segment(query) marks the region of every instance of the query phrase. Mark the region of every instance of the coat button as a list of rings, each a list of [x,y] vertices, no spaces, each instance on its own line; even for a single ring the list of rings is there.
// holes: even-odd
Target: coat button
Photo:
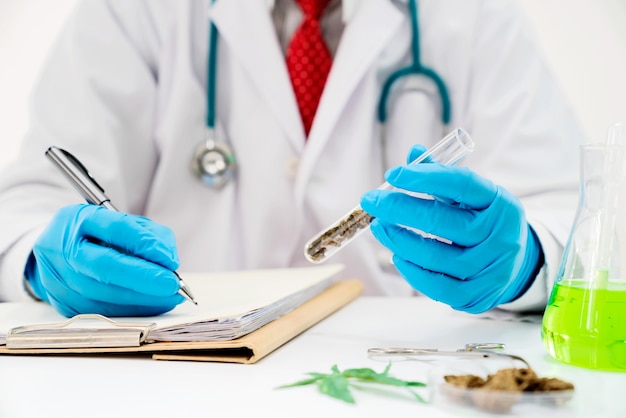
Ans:
[[[299,167],[300,159],[296,157],[294,157],[287,161],[287,162],[285,166],[285,170],[286,174],[289,179],[295,179],[298,173]]]

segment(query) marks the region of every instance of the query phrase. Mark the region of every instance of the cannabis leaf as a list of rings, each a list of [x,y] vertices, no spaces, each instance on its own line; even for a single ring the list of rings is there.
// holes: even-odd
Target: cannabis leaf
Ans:
[[[312,372],[307,373],[309,378],[285,385],[279,386],[277,389],[289,388],[316,384],[320,392],[337,399],[354,404],[355,400],[350,389],[351,388],[359,388],[362,383],[400,387],[406,388],[418,401],[424,402],[420,395],[410,389],[418,387],[425,387],[425,383],[414,381],[407,381],[396,378],[389,375],[391,364],[389,363],[383,372],[379,373],[369,368],[359,368],[347,369],[341,372],[336,364],[331,367],[332,374]]]

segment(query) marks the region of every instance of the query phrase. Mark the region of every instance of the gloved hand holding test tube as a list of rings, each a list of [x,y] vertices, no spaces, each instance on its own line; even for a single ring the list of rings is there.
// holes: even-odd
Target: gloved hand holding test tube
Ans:
[[[359,204],[349,212],[312,239],[305,245],[304,254],[308,261],[318,264],[323,262],[333,255],[363,232],[368,229],[373,217],[362,209]],[[435,162],[445,165],[455,165],[466,157],[474,148],[474,144],[469,134],[461,128],[456,128],[437,143],[410,163],[410,166],[424,162]],[[389,183],[385,182],[378,189],[387,190],[394,188]]]

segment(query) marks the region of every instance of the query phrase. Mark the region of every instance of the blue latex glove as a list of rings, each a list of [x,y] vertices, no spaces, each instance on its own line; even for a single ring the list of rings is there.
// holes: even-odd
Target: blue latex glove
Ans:
[[[170,229],[143,217],[112,211],[96,205],[79,204],[61,208],[36,242],[25,270],[26,277],[36,295],[53,306],[62,314],[69,317],[81,313],[97,313],[109,316],[141,316],[161,314],[172,309],[184,300],[177,292],[180,286],[179,281],[173,272],[179,265],[174,236]]]
[[[524,210],[519,200],[503,188],[465,168],[445,166],[437,163],[422,163],[412,166],[395,167],[386,173],[386,180],[396,188],[434,196],[434,200],[421,199],[399,191],[389,190],[372,190],[363,195],[361,207],[375,218],[371,225],[371,231],[378,240],[393,252],[393,264],[413,288],[435,300],[443,302],[455,309],[472,313],[480,313],[516,299],[529,288],[543,262],[543,254],[537,237],[525,218]],[[400,225],[406,226],[449,240],[452,244],[425,237]],[[422,150],[417,147],[408,158],[411,162]]]

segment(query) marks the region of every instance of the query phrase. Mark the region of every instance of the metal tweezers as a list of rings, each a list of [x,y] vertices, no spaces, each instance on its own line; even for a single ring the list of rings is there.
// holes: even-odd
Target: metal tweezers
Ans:
[[[376,357],[403,356],[407,357],[420,356],[440,356],[463,357],[477,357],[485,359],[494,358],[501,358],[503,357],[519,361],[525,364],[527,368],[531,368],[528,362],[523,358],[519,356],[496,351],[494,350],[503,350],[506,345],[499,343],[468,343],[462,348],[455,351],[445,351],[434,348],[398,348],[394,347],[380,348],[371,348],[367,350],[369,357]]]

